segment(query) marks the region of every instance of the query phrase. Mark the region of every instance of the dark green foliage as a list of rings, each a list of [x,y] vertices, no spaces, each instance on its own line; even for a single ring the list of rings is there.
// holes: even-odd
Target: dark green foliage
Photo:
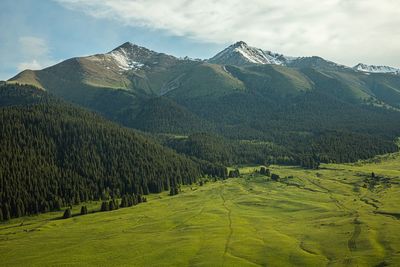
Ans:
[[[280,177],[279,176],[279,175],[272,173],[271,176],[271,180],[276,181],[278,181]]]
[[[307,169],[318,169],[320,164],[319,158],[315,155],[306,155],[300,158],[300,166]]]
[[[170,192],[169,195],[171,196],[179,194],[179,190],[178,187],[174,186],[171,186]]]
[[[64,213],[63,215],[63,219],[71,218],[72,217],[72,213],[70,208],[67,208]]]
[[[161,133],[169,133],[184,134],[207,131],[215,131],[215,127],[211,123],[204,120],[199,117],[170,99],[163,97],[159,97],[151,99],[143,105],[142,109],[132,122],[125,122],[126,125],[132,127],[145,131]]]
[[[3,220],[7,220],[11,219],[10,210],[9,204],[8,203],[4,203],[6,204],[3,204],[2,211]]]
[[[128,207],[128,199],[126,195],[124,195],[121,199],[120,207],[123,208]]]
[[[0,108],[0,183],[0,202],[3,206],[3,217],[8,218],[7,214],[16,217],[55,210],[59,210],[64,203],[78,204],[90,200],[117,198],[125,195],[157,193],[168,189],[172,176],[174,184],[191,184],[204,174],[213,175],[217,172],[223,175],[225,167],[209,163],[196,162],[163,147],[133,131],[109,122],[94,114],[53,99],[31,87],[31,90],[23,90],[27,95],[24,102],[29,100],[29,95],[36,100],[30,105],[19,105]],[[0,96],[4,94],[13,95],[12,90],[22,92],[16,84],[0,88]],[[132,203],[142,201],[141,197],[132,201]],[[7,104],[11,103],[12,97],[8,97]],[[18,100],[20,95],[16,93]]]
[[[6,85],[0,86],[1,93],[0,102],[0,107],[20,105],[25,105],[39,103],[48,100],[48,95],[43,93],[44,92],[35,87],[28,85],[21,85],[18,84],[14,85]]]
[[[159,136],[159,140],[164,144],[182,153],[209,161],[216,162],[227,165],[242,164],[263,164],[304,165],[308,157],[312,156],[317,166],[319,162],[329,163],[332,162],[353,162],[359,159],[366,159],[378,154],[382,154],[395,151],[399,148],[392,142],[383,137],[376,137],[368,134],[364,134],[347,132],[341,132],[333,130],[323,132],[313,133],[304,132],[297,134],[285,131],[278,133],[270,143],[262,140],[242,141],[233,140],[210,134],[195,134],[191,135],[187,138],[173,138],[165,136]],[[253,138],[262,139],[262,136],[251,136],[248,138]]]
[[[231,178],[236,178],[240,176],[239,170],[237,169],[233,170],[230,170],[229,173],[228,177]]]
[[[111,211],[116,209],[116,207],[115,202],[113,200],[108,202],[110,203],[108,204],[110,212]]]
[[[88,213],[87,206],[82,206],[81,209],[80,214],[82,215],[86,215]]]
[[[262,167],[260,169],[260,174],[263,175],[270,176],[271,174],[270,175],[270,170],[268,168]]]
[[[101,205],[101,207],[100,211],[109,211],[110,209],[109,202],[105,201],[103,201]]]

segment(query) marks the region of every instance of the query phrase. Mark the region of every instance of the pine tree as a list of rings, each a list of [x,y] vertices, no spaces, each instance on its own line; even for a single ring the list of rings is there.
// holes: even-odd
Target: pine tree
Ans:
[[[279,176],[279,175],[272,173],[271,176],[271,180],[276,181],[278,181],[280,177]]]
[[[175,187],[172,187],[171,186],[169,195],[171,196],[175,195]]]
[[[108,202],[104,201],[103,200],[101,207],[101,211],[109,211],[109,206]]]
[[[121,200],[121,202],[120,207],[123,208],[128,206],[127,196],[125,195],[124,195]]]
[[[119,209],[119,203],[117,199],[113,199],[114,206],[114,210],[115,208],[116,210]]]
[[[110,202],[109,200],[109,210],[111,211],[115,209],[115,203],[112,199]]]
[[[71,218],[72,217],[72,213],[70,208],[67,208],[64,213],[63,215],[63,219]]]
[[[3,208],[3,220],[9,220],[11,218],[10,214],[10,210],[8,204],[5,204]]]
[[[54,209],[58,211],[61,210],[62,205],[63,207],[62,201],[59,197],[54,203]]]
[[[128,195],[127,197],[128,203],[128,207],[130,207],[134,205],[135,205],[135,200],[133,199],[135,199],[134,195]]]
[[[80,213],[81,215],[85,215],[89,212],[88,211],[86,206],[82,206],[81,209]]]

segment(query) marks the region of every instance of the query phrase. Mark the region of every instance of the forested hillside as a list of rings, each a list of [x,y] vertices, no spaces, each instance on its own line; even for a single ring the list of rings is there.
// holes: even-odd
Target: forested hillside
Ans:
[[[224,167],[201,161],[196,162],[159,145],[132,130],[127,129],[107,121],[92,113],[54,99],[36,88],[29,86],[8,85],[0,88],[1,101],[0,116],[0,202],[3,219],[60,209],[62,206],[109,197],[120,197],[126,194],[140,195],[167,190],[180,184],[191,184],[204,174],[225,177],[227,171]]]
[[[362,159],[366,159],[378,154],[382,154],[390,152],[397,151],[397,147],[393,142],[365,134],[357,134],[353,133],[336,131],[333,130],[311,135],[288,135],[282,134],[281,145],[270,142],[258,140],[234,140],[215,135],[203,133],[190,135],[187,137],[161,136],[160,139],[162,143],[172,148],[181,153],[209,161],[216,162],[227,165],[242,164],[271,164],[300,165],[307,168],[316,168],[319,163],[344,162],[352,162]]]
[[[22,72],[8,81],[35,84],[62,99],[96,111],[107,118],[130,128],[139,129],[151,135],[166,135],[168,140],[163,137],[161,142],[187,155],[227,164],[256,163],[272,163],[308,165],[304,162],[352,162],[379,154],[398,151],[394,141],[400,134],[400,75],[389,73],[369,73],[337,64],[319,57],[305,57],[293,58],[248,46],[245,42],[238,42],[208,61],[181,59],[160,53],[129,43],[125,43],[108,53],[67,60],[43,70]],[[186,138],[174,138],[174,136],[190,136]],[[242,51],[254,60],[244,57]]]

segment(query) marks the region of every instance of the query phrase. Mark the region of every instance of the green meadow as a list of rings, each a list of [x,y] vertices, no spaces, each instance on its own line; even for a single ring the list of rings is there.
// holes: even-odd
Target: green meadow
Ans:
[[[297,167],[269,166],[271,172],[280,175],[279,181],[272,181],[267,177],[254,172],[260,167],[241,167],[241,177],[199,185],[185,186],[179,195],[169,197],[167,193],[148,196],[148,202],[133,207],[107,212],[99,212],[67,219],[57,219],[63,212],[56,212],[13,220],[0,224],[0,266],[7,266],[241,266],[400,266],[400,154],[392,154],[353,164],[323,164],[319,170],[305,170]],[[99,209],[100,203],[87,203],[89,210]],[[78,215],[80,207],[74,207],[73,213]]]

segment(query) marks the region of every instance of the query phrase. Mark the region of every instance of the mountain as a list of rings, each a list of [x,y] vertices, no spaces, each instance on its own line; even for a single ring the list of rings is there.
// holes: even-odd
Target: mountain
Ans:
[[[217,64],[243,66],[254,64],[269,64],[300,68],[314,68],[328,70],[338,70],[346,68],[346,67],[316,56],[310,57],[297,57],[287,56],[247,45],[244,41],[239,41],[220,52],[208,60],[208,62]]]
[[[192,160],[158,144],[133,130],[124,128],[112,123],[89,111],[65,103],[32,86],[6,85],[0,87],[0,129],[0,180],[2,185],[0,189],[0,209],[3,214],[10,214],[6,218],[40,213],[58,209],[63,206],[91,200],[100,200],[105,194],[117,199],[127,194],[141,195],[166,190],[179,184],[191,184],[203,175],[224,175],[226,168],[209,163]]]
[[[365,65],[367,64],[360,63],[355,66],[352,68],[358,71],[369,73],[388,73],[400,75],[400,69],[395,68],[387,66]]]
[[[297,59],[293,57],[287,57],[283,55],[279,54],[253,47],[249,46],[243,41],[239,41],[220,52],[213,57],[208,60],[208,62],[217,64],[226,65],[235,65],[240,66],[250,64],[265,64],[286,65],[290,61]]]
[[[400,112],[400,76],[387,73],[376,73],[372,75],[317,57],[290,57],[249,46],[243,42],[237,42],[206,61],[183,59],[150,50],[130,43],[126,43],[105,54],[70,59],[45,69],[36,71],[24,71],[11,79],[7,83],[26,83],[35,85],[51,94],[70,102],[93,110],[108,118],[125,126],[156,134],[161,134],[185,136],[205,132],[212,135],[238,141],[242,140],[273,144],[274,151],[263,149],[258,159],[269,158],[268,162],[293,163],[303,162],[303,155],[313,155],[325,161],[353,161],[376,154],[398,150],[393,141],[400,133]],[[342,147],[335,156],[328,148],[333,135],[342,137],[335,145]],[[365,140],[354,149],[353,144],[356,139]],[[232,157],[242,160],[243,156]]]

